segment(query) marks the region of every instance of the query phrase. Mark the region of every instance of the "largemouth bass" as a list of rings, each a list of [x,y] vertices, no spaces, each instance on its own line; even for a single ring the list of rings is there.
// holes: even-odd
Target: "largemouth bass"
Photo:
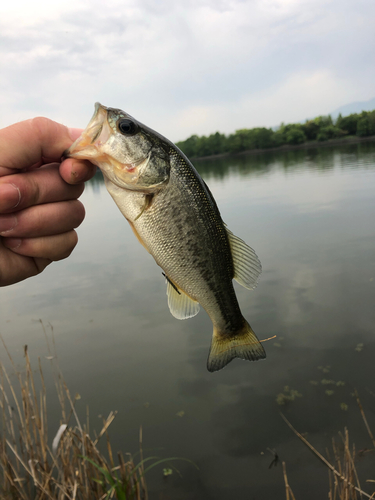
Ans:
[[[266,357],[264,349],[246,320],[242,316],[232,283],[233,278],[246,288],[250,289],[255,287],[261,271],[261,264],[254,250],[228,230],[222,220],[216,203],[209,189],[186,156],[170,141],[121,110],[103,106],[97,102],[93,117],[79,139],[65,152],[65,157],[89,160],[102,170],[107,189],[130,225],[139,241],[154,258],[166,275],[169,310],[175,318],[184,319],[196,316],[201,306],[205,309],[213,323],[213,335],[207,365],[209,372],[218,371],[236,357],[248,360],[257,360]]]

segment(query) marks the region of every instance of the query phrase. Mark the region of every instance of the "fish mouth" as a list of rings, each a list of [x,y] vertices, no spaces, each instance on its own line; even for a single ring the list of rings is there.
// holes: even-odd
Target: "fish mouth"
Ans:
[[[113,133],[108,121],[108,115],[106,107],[97,102],[95,105],[95,111],[88,125],[81,135],[63,154],[63,158],[94,159],[98,157],[99,147],[106,143],[109,138]]]
[[[114,158],[109,154],[103,151],[103,147],[115,133],[109,123],[108,118],[108,108],[97,102],[95,105],[95,111],[88,125],[81,135],[63,154],[62,159],[71,158],[88,160],[99,167],[103,172],[109,174],[109,170],[113,169],[121,175],[127,177],[129,182],[133,183],[137,181],[141,171],[147,164],[150,157],[150,152],[146,157],[142,157],[129,163],[121,163]]]
[[[138,190],[142,189],[137,184],[142,173],[147,167],[151,157],[151,148],[147,155],[127,162],[120,162],[112,155],[110,143],[116,132],[113,128],[114,125],[108,112],[111,108],[106,107],[97,102],[95,105],[95,111],[88,125],[81,135],[63,154],[62,159],[71,158],[84,160],[88,160],[101,169],[104,175],[120,188],[129,188]]]

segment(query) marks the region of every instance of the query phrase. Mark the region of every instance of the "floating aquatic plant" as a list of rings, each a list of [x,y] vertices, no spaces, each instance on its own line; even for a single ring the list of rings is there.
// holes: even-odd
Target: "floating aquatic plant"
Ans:
[[[297,391],[298,390],[292,389],[288,386],[285,386],[283,392],[278,394],[276,398],[276,401],[278,405],[284,405],[290,402],[295,400],[297,398],[302,397],[302,394]]]

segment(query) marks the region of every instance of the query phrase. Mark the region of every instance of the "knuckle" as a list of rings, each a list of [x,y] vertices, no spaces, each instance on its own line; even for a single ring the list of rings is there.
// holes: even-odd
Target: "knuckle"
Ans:
[[[24,187],[25,194],[24,192],[24,194],[27,201],[27,205],[30,206],[37,205],[40,203],[41,199],[41,192],[40,185],[37,181],[32,175],[29,175],[24,177],[24,178],[27,183]]]
[[[32,119],[31,120],[31,125],[33,128],[37,133],[39,137],[39,138],[43,138],[46,134],[51,124],[51,120],[45,117],[36,117]]]

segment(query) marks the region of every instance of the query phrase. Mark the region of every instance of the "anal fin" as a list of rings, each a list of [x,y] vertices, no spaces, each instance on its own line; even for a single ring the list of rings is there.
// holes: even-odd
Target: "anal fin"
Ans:
[[[171,314],[177,319],[184,320],[193,317],[198,314],[200,308],[200,304],[194,300],[189,297],[185,292],[180,289],[165,275],[167,282],[167,288],[168,304]]]

